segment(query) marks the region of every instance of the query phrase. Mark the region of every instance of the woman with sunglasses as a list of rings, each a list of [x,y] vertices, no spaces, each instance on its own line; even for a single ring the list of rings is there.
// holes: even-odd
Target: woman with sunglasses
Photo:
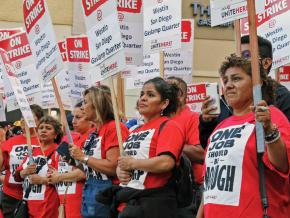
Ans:
[[[83,189],[81,213],[83,217],[92,217],[103,218],[108,217],[109,211],[109,207],[108,207],[95,201],[95,197],[97,193],[117,182],[115,178],[116,174],[117,161],[119,156],[119,150],[116,129],[116,125],[114,119],[113,109],[110,90],[107,86],[102,85],[99,87],[92,87],[84,91],[83,109],[88,120],[94,122],[96,126],[95,130],[89,136],[82,149],[75,145],[71,145],[70,150],[71,156],[82,163],[87,178]],[[120,124],[123,142],[128,137],[128,131],[125,125]]]

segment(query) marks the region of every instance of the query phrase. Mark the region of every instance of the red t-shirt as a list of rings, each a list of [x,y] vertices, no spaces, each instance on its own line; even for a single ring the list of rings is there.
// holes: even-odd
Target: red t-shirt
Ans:
[[[102,125],[98,131],[97,136],[93,141],[92,145],[89,150],[85,149],[89,141],[89,137],[84,144],[83,149],[84,153],[97,159],[106,159],[106,152],[110,149],[116,147],[118,147],[118,141],[116,129],[116,125],[114,120],[112,120]],[[91,177],[97,180],[109,180],[108,176],[102,173],[98,172],[84,164],[84,168],[87,178]],[[122,123],[120,123],[122,137],[122,141],[125,141],[129,133],[127,127]],[[117,183],[117,181],[113,181],[113,183]]]
[[[56,189],[53,185],[43,185],[33,185],[30,193],[28,199],[28,203],[29,215],[30,217],[45,218],[49,217],[52,218],[58,218],[58,212],[59,200],[58,195]],[[49,166],[56,169],[56,152],[55,150],[57,146],[56,144],[44,151],[45,158],[39,146],[33,149],[33,153],[34,161],[38,167],[43,165],[38,175],[42,176],[46,176],[48,172]],[[17,171],[21,171],[27,167],[28,160],[26,157],[22,165],[18,167]],[[28,177],[26,177],[23,184],[28,184]],[[47,165],[46,161],[46,156],[51,156],[49,160]],[[23,190],[23,196],[25,194]]]
[[[155,157],[163,153],[165,153],[173,156],[178,163],[183,148],[184,140],[183,132],[176,122],[168,119],[167,117],[160,117],[149,122],[134,130],[129,136],[124,144],[124,150],[128,155],[132,156],[137,159],[147,159]],[[134,170],[132,179],[127,186],[135,189],[154,188],[163,186],[167,183],[169,178],[173,175],[171,172],[162,173],[158,174],[150,173],[140,170]],[[164,125],[162,130],[159,132],[160,125],[167,120],[168,120]]]
[[[82,191],[85,180],[81,181],[75,182],[62,182],[57,184],[56,186],[59,196],[61,204],[63,201],[64,203],[64,195],[66,192],[66,188],[67,190],[66,199],[65,203],[65,207],[66,217],[75,218],[82,218],[81,213]],[[62,160],[61,156],[57,153],[56,160],[58,172],[63,173],[71,171],[74,167],[66,163],[66,162]],[[90,132],[93,130],[89,130],[88,132],[84,134],[74,138],[74,144],[76,145],[82,149],[85,142],[88,137]]]
[[[8,195],[14,198],[21,200],[22,198],[22,182],[16,182],[14,179],[13,175],[15,171],[23,161],[26,156],[27,156],[28,150],[27,141],[25,136],[23,135],[18,135],[7,140],[2,146],[3,161],[3,165],[5,170],[5,177],[3,185],[3,192]],[[37,146],[38,142],[37,137],[31,137],[31,142],[32,146]]]
[[[256,149],[255,125],[254,114],[250,113],[243,116],[231,116],[219,124],[210,137],[205,160],[205,180],[204,185],[205,189],[204,194],[204,210],[206,218],[233,217],[242,217],[253,218],[262,217],[262,208],[259,189],[259,179]],[[267,151],[263,156],[263,160],[265,167],[266,190],[269,202],[268,214],[272,217],[289,217],[290,198],[289,191],[289,172],[284,174],[274,168],[274,166],[269,162]],[[272,122],[277,125],[287,150],[288,160],[290,160],[290,125],[287,119],[281,111],[274,107],[270,107]]]
[[[176,121],[180,126],[184,132],[185,138],[185,145],[190,146],[195,146],[200,144],[199,137],[199,114],[190,110],[189,106],[185,106],[185,108],[173,117],[172,116],[172,120]],[[203,165],[198,163],[192,162],[192,166],[194,177],[195,182],[199,184],[202,184],[203,180]]]

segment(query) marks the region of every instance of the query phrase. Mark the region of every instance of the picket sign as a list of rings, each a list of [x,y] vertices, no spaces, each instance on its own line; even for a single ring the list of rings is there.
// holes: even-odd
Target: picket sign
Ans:
[[[25,131],[27,143],[28,149],[29,163],[27,164],[32,164],[34,162],[33,159],[32,150],[32,146],[31,139],[30,130],[26,122],[25,123]]]
[[[42,80],[45,82],[51,80],[54,90],[58,105],[60,110],[62,123],[64,124],[67,135],[70,143],[74,143],[73,142],[66,118],[64,108],[55,79],[55,76],[60,72],[63,67],[62,59],[58,45],[53,28],[52,22],[49,13],[45,0],[23,0],[23,7],[24,21],[26,30],[33,54],[36,59],[36,66],[37,70],[41,72]]]
[[[0,48],[0,67],[7,78],[7,82],[9,82],[10,83],[18,103],[24,119],[27,123],[29,127],[35,127],[36,125],[34,120],[33,115],[26,97],[25,95],[22,87],[19,80],[16,75],[16,72],[12,64],[6,51]]]
[[[107,0],[93,1],[89,2],[85,0],[82,0],[83,16],[84,16],[89,45],[91,63],[97,70],[99,74],[98,80],[102,80],[108,78],[109,80],[110,88],[116,126],[119,148],[122,157],[124,154],[120,125],[119,114],[113,80],[112,76],[125,69],[126,65],[125,56],[121,34],[119,26],[117,8],[117,0]]]
[[[164,54],[164,77],[165,79],[171,76],[176,76],[181,78],[189,84],[191,83],[192,79],[193,52],[194,40],[194,20],[192,19],[182,19],[181,24],[181,49],[178,49],[170,51],[165,51]]]
[[[247,0],[210,0],[211,18],[211,26],[213,27],[218,25],[223,24],[247,17],[248,12],[247,7]],[[264,4],[265,0],[256,0],[255,3],[256,12],[259,13],[263,13],[265,9],[265,8]]]
[[[4,97],[2,93],[0,93],[0,121],[6,121],[5,106]]]
[[[13,28],[11,29],[0,29],[0,41],[4,40],[17,33],[19,33],[23,31],[23,29],[21,28]]]

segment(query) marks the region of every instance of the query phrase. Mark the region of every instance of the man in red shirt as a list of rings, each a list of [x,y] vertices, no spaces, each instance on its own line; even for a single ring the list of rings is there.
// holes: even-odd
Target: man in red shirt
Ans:
[[[194,194],[193,205],[187,208],[180,208],[178,217],[191,217],[197,213],[198,208],[200,201],[201,196],[198,187],[201,186],[203,181],[202,176],[202,166],[204,159],[204,149],[201,147],[199,139],[199,128],[198,130],[199,122],[199,114],[195,112],[190,111],[189,106],[188,108],[186,104],[187,92],[187,84],[180,78],[171,76],[173,77],[168,77],[167,82],[170,84],[175,84],[179,90],[179,94],[178,98],[179,102],[177,112],[171,118],[179,124],[181,128],[184,132],[185,140],[185,145],[183,151],[185,155],[189,158],[192,163],[192,166],[195,185],[196,183],[197,190],[193,190]]]

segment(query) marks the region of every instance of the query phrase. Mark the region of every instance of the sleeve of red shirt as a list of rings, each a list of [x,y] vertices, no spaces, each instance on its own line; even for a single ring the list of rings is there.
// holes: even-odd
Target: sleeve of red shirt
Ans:
[[[184,136],[181,129],[178,126],[174,121],[170,120],[164,125],[164,126],[159,135],[158,138],[157,142],[156,155],[158,155],[162,153],[170,153],[177,159],[175,160],[179,160],[183,148],[184,140]]]
[[[188,125],[186,127],[186,131],[187,137],[186,135],[186,140],[185,144],[192,145],[196,145],[200,144],[199,135],[199,115],[197,113],[193,113],[190,120],[188,120]]]
[[[1,147],[3,160],[2,168],[7,166],[8,164],[8,159],[10,143],[11,139],[10,141],[9,139],[3,143]]]
[[[114,147],[118,147],[118,141],[116,129],[116,125],[115,122],[111,122],[107,129],[104,138],[105,136],[105,145],[104,149],[106,153],[109,149],[110,149]],[[124,142],[127,138],[129,134],[129,132],[126,126],[125,125],[121,123],[120,125],[121,129],[122,141]]]
[[[280,132],[282,140],[284,141],[286,149],[288,160],[288,164],[290,160],[290,124],[288,120],[284,114],[278,109],[274,107],[270,107],[272,122],[276,125]],[[263,161],[267,167],[273,171],[274,171],[279,175],[284,178],[288,178],[290,173],[290,168],[287,173],[283,173],[276,169],[269,160],[267,152],[265,152],[263,156]]]

